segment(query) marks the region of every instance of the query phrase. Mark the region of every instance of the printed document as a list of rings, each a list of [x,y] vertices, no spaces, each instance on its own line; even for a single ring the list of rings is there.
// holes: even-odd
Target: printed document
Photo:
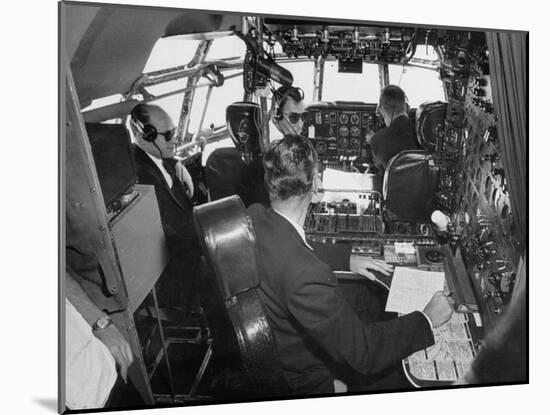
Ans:
[[[386,306],[386,311],[406,314],[415,311],[422,311],[432,297],[435,292],[444,290],[445,276],[444,272],[425,271],[406,267],[396,267],[393,276]]]

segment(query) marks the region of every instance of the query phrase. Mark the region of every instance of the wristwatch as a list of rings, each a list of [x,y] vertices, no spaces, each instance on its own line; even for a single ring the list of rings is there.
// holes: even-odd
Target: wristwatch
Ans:
[[[92,330],[94,331],[98,330],[102,330],[108,327],[113,324],[113,322],[110,316],[101,316],[92,326]]]

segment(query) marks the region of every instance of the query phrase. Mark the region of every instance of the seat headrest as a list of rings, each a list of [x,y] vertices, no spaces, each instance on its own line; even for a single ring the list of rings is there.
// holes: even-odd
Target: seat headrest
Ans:
[[[261,131],[261,112],[258,104],[251,102],[236,102],[228,106],[226,110],[226,122],[228,131],[235,146],[241,154],[242,160],[249,165],[251,161],[260,156],[262,152],[260,143]]]
[[[216,201],[198,206],[194,208],[194,220],[196,229],[203,246],[203,250],[211,267],[214,272],[224,301],[259,286],[259,272],[257,248],[255,242],[255,236],[251,221],[241,200],[238,196],[230,196]]]
[[[416,132],[419,143],[426,149],[432,152],[436,151],[437,142],[443,139],[445,132],[445,121],[447,114],[447,102],[436,101],[434,102],[425,102],[419,106],[416,112]]]

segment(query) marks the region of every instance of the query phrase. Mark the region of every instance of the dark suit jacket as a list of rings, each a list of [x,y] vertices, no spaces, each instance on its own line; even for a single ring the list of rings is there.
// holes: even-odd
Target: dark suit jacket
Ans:
[[[418,350],[432,345],[434,340],[427,319],[418,311],[393,320],[366,325],[362,323],[341,294],[336,279],[329,266],[320,260],[305,244],[298,233],[288,221],[271,209],[255,204],[248,209],[253,223],[259,252],[261,283],[259,292],[273,331],[287,381],[294,392],[299,394],[334,393],[333,381],[334,375],[328,367],[346,367],[361,374],[376,374]]]
[[[390,126],[379,130],[372,138],[370,144],[374,160],[376,166],[385,169],[387,164],[392,157],[405,150],[412,150],[421,148],[418,144],[413,130],[414,126],[408,117],[403,115],[393,120]]]
[[[193,204],[185,192],[183,184],[171,173],[174,182],[172,190],[167,184],[161,171],[143,150],[134,144],[133,153],[137,171],[138,183],[143,184],[154,185],[158,202],[162,224],[171,258],[198,260],[199,252],[199,245],[192,219]],[[176,160],[167,160],[170,165],[167,169],[170,174],[170,167],[174,168]]]

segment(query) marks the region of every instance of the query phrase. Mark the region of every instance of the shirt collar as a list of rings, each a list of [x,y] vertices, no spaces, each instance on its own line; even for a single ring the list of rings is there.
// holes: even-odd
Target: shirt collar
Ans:
[[[281,212],[273,208],[273,211],[280,215],[281,216],[293,226],[296,231],[297,231],[304,243],[309,249],[313,251],[313,249],[307,242],[304,229],[297,224],[291,219],[287,216]]]

